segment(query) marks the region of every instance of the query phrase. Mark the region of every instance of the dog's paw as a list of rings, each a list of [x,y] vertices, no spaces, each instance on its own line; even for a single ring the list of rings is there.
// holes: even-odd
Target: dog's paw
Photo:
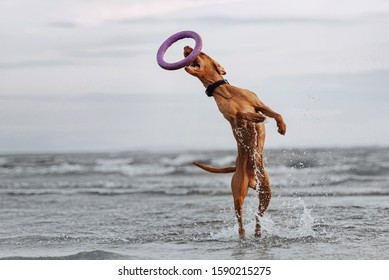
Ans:
[[[278,123],[277,121],[278,132],[283,135],[285,135],[286,131],[286,125],[283,121],[279,121]]]

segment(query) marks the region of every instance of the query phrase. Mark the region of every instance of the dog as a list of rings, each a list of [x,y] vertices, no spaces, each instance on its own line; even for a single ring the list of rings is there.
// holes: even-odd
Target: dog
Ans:
[[[231,185],[235,211],[239,226],[239,235],[241,239],[245,239],[245,230],[242,217],[242,207],[249,188],[256,189],[259,197],[259,205],[256,217],[255,237],[259,238],[261,235],[261,227],[259,218],[263,216],[270,203],[272,193],[268,174],[264,167],[263,152],[265,137],[265,127],[263,122],[268,118],[272,118],[276,121],[279,133],[285,136],[286,130],[286,125],[281,114],[275,112],[258,99],[257,95],[251,91],[230,85],[222,76],[226,74],[225,70],[222,66],[209,56],[202,52],[197,57],[190,65],[185,67],[185,71],[191,75],[197,77],[205,87],[208,96],[213,96],[219,110],[227,121],[231,124],[232,131],[237,143],[237,157],[235,166],[222,168],[211,167],[198,162],[194,162],[195,165],[209,172],[218,173],[234,173],[232,177]],[[186,57],[194,50],[187,45],[184,49],[184,56]]]

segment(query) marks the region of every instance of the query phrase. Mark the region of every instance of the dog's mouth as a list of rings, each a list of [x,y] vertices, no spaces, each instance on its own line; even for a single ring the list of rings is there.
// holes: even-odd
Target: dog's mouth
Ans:
[[[199,68],[200,70],[200,65],[198,59],[196,59],[187,67],[192,67],[198,70]]]
[[[202,67],[200,67],[200,62],[198,58],[196,58],[191,64],[186,67],[187,68],[189,68],[193,70],[198,70]],[[190,55],[193,50],[191,47],[187,46],[184,49],[184,57],[186,57]]]

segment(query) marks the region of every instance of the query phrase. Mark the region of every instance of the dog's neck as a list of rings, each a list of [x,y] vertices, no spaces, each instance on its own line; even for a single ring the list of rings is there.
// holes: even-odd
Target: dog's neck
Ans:
[[[213,92],[220,86],[224,84],[229,84],[227,80],[223,79],[222,79],[220,80],[219,80],[211,84],[206,87],[206,91],[205,92],[208,97],[212,97],[213,96]]]
[[[220,96],[226,99],[230,99],[232,97],[230,93],[229,93],[227,89],[227,85],[229,85],[228,81],[224,79],[220,76],[220,78],[216,79],[211,79],[214,81],[202,81],[202,82],[206,89],[206,92],[207,96],[216,98]]]

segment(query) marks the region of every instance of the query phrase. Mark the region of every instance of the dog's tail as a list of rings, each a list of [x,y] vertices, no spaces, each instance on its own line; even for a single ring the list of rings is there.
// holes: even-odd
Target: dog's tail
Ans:
[[[211,167],[198,162],[194,162],[192,163],[202,169],[212,173],[231,173],[236,171],[236,167],[235,166],[220,168]]]

